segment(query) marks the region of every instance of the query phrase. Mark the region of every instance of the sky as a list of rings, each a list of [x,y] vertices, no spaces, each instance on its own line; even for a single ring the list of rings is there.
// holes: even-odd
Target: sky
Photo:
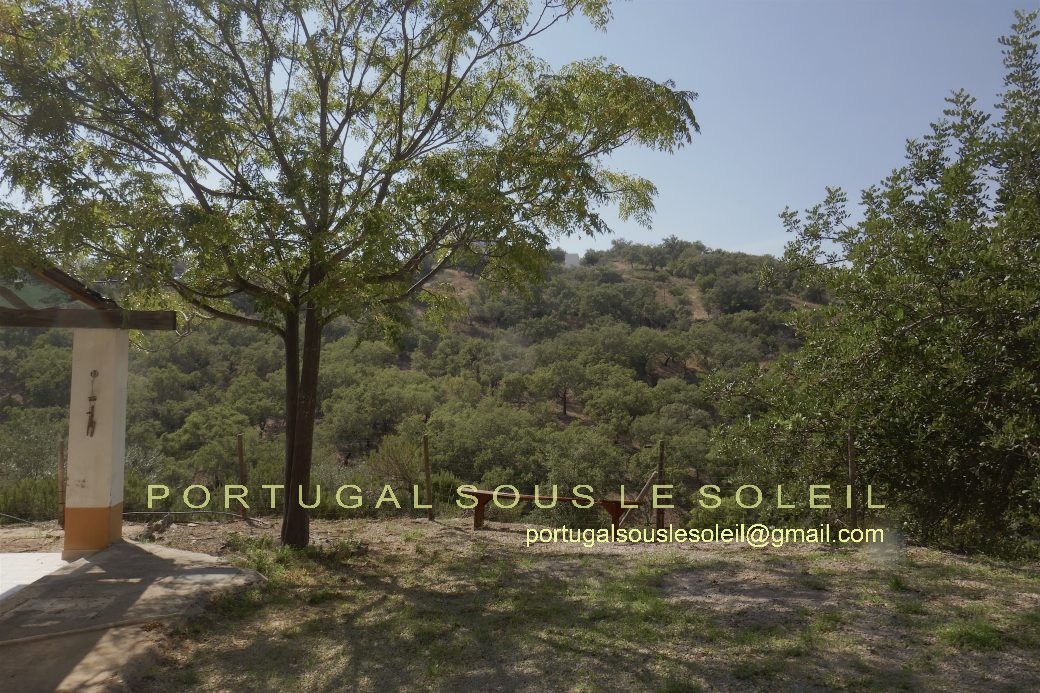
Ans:
[[[560,245],[570,252],[609,247],[613,237],[648,243],[673,235],[703,242],[711,247],[753,253],[781,254],[788,239],[777,215],[787,206],[801,210],[823,200],[826,186],[843,187],[854,202],[862,189],[880,181],[903,160],[906,139],[921,137],[942,113],[945,98],[961,87],[976,97],[982,107],[991,108],[1003,88],[1002,52],[997,38],[1008,33],[1017,9],[1038,9],[1040,1],[968,0],[634,0],[616,3],[606,32],[596,31],[582,17],[551,29],[530,44],[536,53],[556,67],[578,59],[601,56],[635,74],[675,82],[677,87],[699,93],[693,108],[702,130],[689,145],[672,155],[627,147],[611,156],[610,166],[651,179],[659,190],[651,229],[605,214],[614,236],[563,238]]]

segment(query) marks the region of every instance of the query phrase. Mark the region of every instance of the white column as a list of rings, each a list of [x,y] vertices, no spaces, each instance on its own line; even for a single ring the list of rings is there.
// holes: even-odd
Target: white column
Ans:
[[[128,351],[128,331],[116,329],[75,329],[73,340],[66,498],[64,553],[70,556],[100,549],[121,538],[123,497]]]

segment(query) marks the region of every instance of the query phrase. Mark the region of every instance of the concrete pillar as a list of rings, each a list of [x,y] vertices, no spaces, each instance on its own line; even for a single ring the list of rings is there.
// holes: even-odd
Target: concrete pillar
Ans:
[[[72,558],[101,549],[122,538],[122,525],[128,352],[128,331],[115,329],[75,329],[73,342],[65,520],[64,556]],[[88,415],[93,404],[93,419]]]

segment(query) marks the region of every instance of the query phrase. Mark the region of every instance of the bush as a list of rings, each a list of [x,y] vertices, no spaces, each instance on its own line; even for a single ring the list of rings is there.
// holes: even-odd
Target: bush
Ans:
[[[34,521],[55,520],[58,514],[58,496],[56,479],[52,477],[26,478],[7,483],[0,487],[0,512],[24,520]],[[13,522],[14,520],[0,516],[0,524]]]

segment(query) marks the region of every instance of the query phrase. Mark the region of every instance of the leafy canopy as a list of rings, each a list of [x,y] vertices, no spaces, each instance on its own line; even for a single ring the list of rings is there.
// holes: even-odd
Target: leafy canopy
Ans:
[[[801,313],[796,325],[804,347],[765,371],[717,388],[754,402],[758,419],[730,427],[727,452],[747,460],[752,468],[788,478],[800,475],[811,483],[845,483],[850,443],[862,480],[898,509],[919,538],[980,545],[995,535],[1030,536],[1040,516],[1040,202],[1040,67],[1037,62],[1037,13],[1019,15],[1013,34],[1003,40],[1007,76],[997,122],[962,91],[950,96],[945,114],[924,138],[908,142],[906,163],[862,195],[862,220],[852,223],[845,193],[833,188],[824,202],[801,215],[788,211],[782,217],[795,236],[784,259],[806,286],[824,285],[835,302],[825,307]]]
[[[688,142],[697,125],[690,104],[695,95],[627,72],[600,59],[583,60],[554,71],[527,48],[525,41],[578,14],[602,28],[611,16],[604,0],[378,0],[94,0],[72,3],[22,0],[0,3],[0,171],[14,194],[2,207],[2,253],[48,255],[65,263],[100,262],[107,276],[122,280],[140,304],[159,302],[161,289],[173,289],[184,307],[281,332],[284,317],[309,305],[322,324],[340,315],[390,324],[402,317],[394,305],[421,295],[435,310],[452,304],[427,286],[440,268],[477,256],[491,275],[518,280],[545,263],[548,239],[563,234],[604,232],[600,206],[616,202],[622,216],[646,222],[655,188],[649,181],[607,168],[603,157],[628,142],[670,152]]]

